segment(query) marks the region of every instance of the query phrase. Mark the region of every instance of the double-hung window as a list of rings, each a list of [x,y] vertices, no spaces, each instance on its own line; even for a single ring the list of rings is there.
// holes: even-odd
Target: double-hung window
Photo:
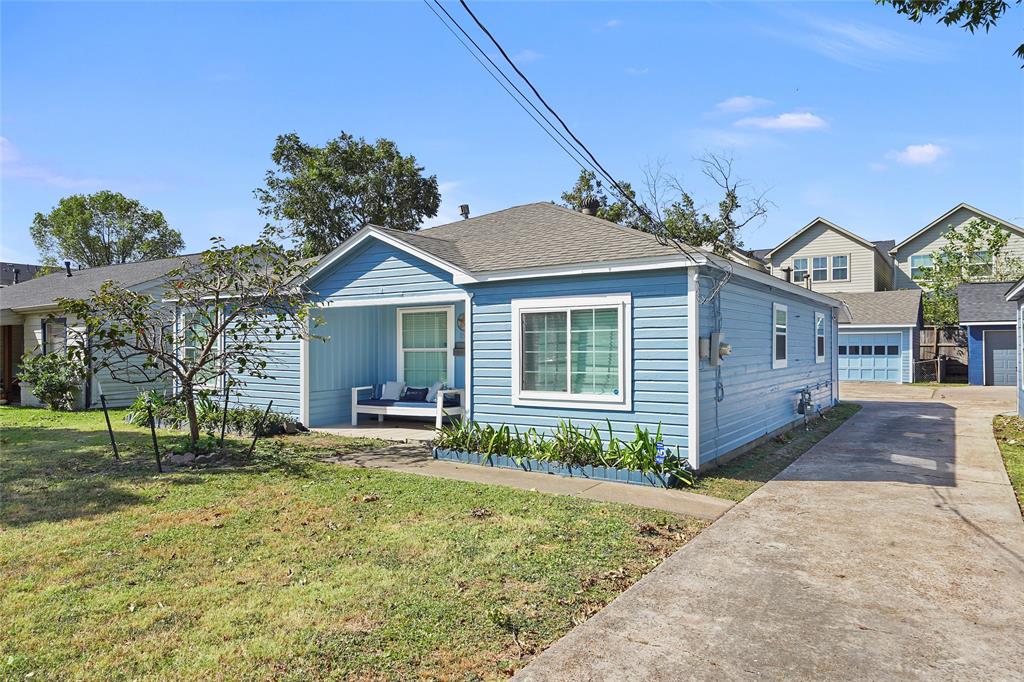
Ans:
[[[837,255],[831,257],[831,279],[834,281],[845,281],[849,279],[849,257],[845,255]]]
[[[59,353],[64,352],[67,348],[67,330],[66,319],[61,318],[59,319],[48,319],[43,321],[42,326],[42,354],[55,353]]]
[[[773,303],[772,309],[773,321],[773,345],[772,368],[774,369],[788,367],[788,308],[785,304]]]
[[[807,277],[808,271],[808,258],[795,258],[793,261],[793,278],[795,282],[801,282]]]
[[[193,364],[199,362],[202,358],[209,341],[211,332],[217,327],[214,310],[182,309],[179,313],[180,332],[178,336],[181,342],[180,356],[186,363]],[[202,369],[196,376],[195,384],[215,391],[219,385],[219,369],[213,361],[206,361]],[[219,347],[211,347],[210,352],[215,356],[219,354]],[[223,343],[223,336],[213,344]]]
[[[980,251],[974,253],[972,259],[972,273],[969,274],[973,277],[991,277],[993,272],[993,265],[991,255],[988,251]]]
[[[812,258],[812,281],[816,282],[828,280],[828,256],[817,256]]]
[[[403,308],[398,311],[399,344],[398,355],[398,378],[408,386],[420,388],[429,387],[438,382],[452,384],[454,377],[454,308],[450,306],[435,308]]]
[[[933,267],[933,259],[931,254],[920,254],[918,255],[912,255],[910,260],[911,272],[911,278],[915,280],[922,280],[925,276],[924,269],[929,269]]]
[[[564,404],[568,407],[592,406],[601,409],[631,409],[631,297],[620,295],[513,300],[513,400],[514,404],[559,405]]]
[[[823,313],[817,312],[814,314],[815,326],[815,362],[818,364],[823,363],[825,359],[826,347],[825,324],[825,317]]]

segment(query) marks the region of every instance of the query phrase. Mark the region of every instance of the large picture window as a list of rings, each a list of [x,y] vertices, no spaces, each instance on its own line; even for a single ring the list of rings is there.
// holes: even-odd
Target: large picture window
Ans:
[[[630,299],[628,295],[555,299],[513,300],[513,399],[515,403],[533,404],[594,403],[605,409],[626,409],[629,405],[628,359],[630,355]]]
[[[786,368],[788,365],[788,307],[782,304],[774,303],[772,307],[773,323],[773,350],[772,365],[773,369],[780,368]]]
[[[410,387],[429,387],[437,382],[452,383],[454,370],[453,350],[454,346],[453,309],[449,306],[441,308],[407,308],[398,310],[399,339],[398,378]]]

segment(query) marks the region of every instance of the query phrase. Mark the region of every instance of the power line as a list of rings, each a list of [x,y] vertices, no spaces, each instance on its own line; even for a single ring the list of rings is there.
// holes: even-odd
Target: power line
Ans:
[[[505,73],[480,46],[475,40],[444,7],[439,0],[432,1],[476,49],[476,53],[466,43],[434,9],[427,0],[423,0],[425,4],[476,60],[506,92],[544,131],[561,148],[584,170],[589,170],[596,173],[597,169],[592,167],[587,168],[585,164],[590,165],[582,155],[565,136],[544,115],[530,99]],[[483,56],[491,66],[518,94],[518,98],[502,83],[495,78],[493,73],[483,62],[477,53]],[[560,137],[572,150],[568,149],[552,136],[552,131]],[[523,105],[523,100],[533,109],[537,116],[530,113]]]

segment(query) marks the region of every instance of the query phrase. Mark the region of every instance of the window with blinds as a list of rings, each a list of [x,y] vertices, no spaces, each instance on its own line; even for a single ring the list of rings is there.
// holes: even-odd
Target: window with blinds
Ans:
[[[409,387],[429,387],[438,381],[447,383],[450,379],[448,372],[450,348],[448,336],[449,330],[449,311],[433,309],[421,311],[406,310],[400,311],[400,352],[402,363],[402,373],[401,380]]]

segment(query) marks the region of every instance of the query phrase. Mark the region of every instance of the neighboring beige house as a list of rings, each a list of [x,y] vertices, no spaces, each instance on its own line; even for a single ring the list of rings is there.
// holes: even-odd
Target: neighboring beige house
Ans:
[[[894,246],[889,253],[894,259],[894,279],[893,288],[898,289],[919,288],[915,280],[918,268],[931,266],[932,262],[932,254],[946,244],[945,233],[975,219],[982,219],[1000,226],[1010,232],[1010,239],[1005,251],[1006,255],[1024,258],[1024,229],[1011,223],[973,207],[965,203],[961,203],[904,240]],[[978,256],[985,257],[986,253]]]
[[[892,289],[892,263],[886,251],[894,242],[873,242],[863,238],[819,216],[766,254],[765,259],[771,273],[785,280],[787,267],[792,281],[803,283],[812,289],[823,293],[883,291]]]

